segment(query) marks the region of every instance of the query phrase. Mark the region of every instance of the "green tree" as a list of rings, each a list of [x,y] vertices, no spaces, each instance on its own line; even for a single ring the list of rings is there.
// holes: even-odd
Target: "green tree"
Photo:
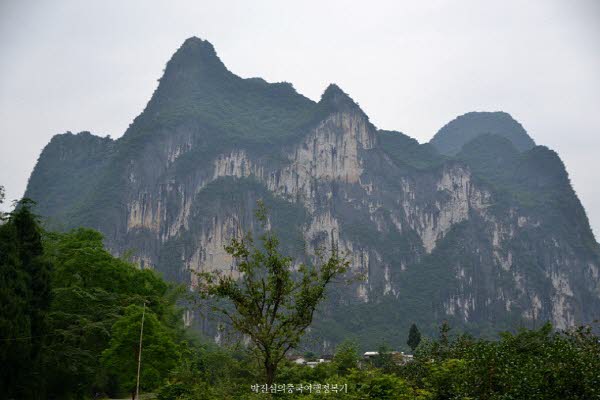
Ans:
[[[386,343],[382,343],[378,348],[377,355],[373,357],[371,363],[374,367],[382,369],[386,373],[395,372],[397,366],[394,360],[392,351],[390,347]]]
[[[439,337],[438,341],[432,342],[431,345],[432,350],[432,354],[436,360],[444,360],[448,358],[452,355],[452,343],[450,335],[451,327],[447,321],[443,321],[443,322],[439,327]]]
[[[460,398],[483,399],[533,399],[537,400],[556,399],[600,399],[600,391],[597,384],[600,380],[600,342],[588,326],[567,332],[555,332],[549,323],[536,330],[521,330],[516,333],[501,332],[499,340],[474,339],[467,335],[449,336],[447,326],[438,341],[427,340],[417,348],[414,361],[401,368],[400,374],[416,386],[424,389],[432,394],[432,399],[451,399]]]
[[[47,332],[46,322],[48,309],[51,300],[50,277],[52,266],[44,256],[42,241],[42,231],[37,218],[31,210],[34,203],[30,200],[24,199],[17,203],[14,211],[10,213],[4,224],[0,226],[0,339],[0,363],[6,367],[0,369],[0,383],[3,388],[1,396],[23,398],[43,397],[45,380],[41,366],[41,351]]]
[[[360,357],[358,351],[358,346],[355,342],[347,340],[341,343],[336,350],[333,361],[339,374],[343,375],[347,374],[350,370],[357,368]]]
[[[349,383],[348,394],[344,396],[350,399],[358,399],[362,400],[367,399],[390,400],[405,400],[428,399],[427,393],[420,393],[412,388],[406,381],[396,375],[383,373],[380,369],[366,368],[359,370],[354,370],[348,377]]]
[[[0,398],[13,398],[22,396],[25,385],[26,376],[31,366],[30,354],[31,350],[31,321],[28,312],[29,282],[30,278],[23,268],[19,254],[15,226],[10,220],[5,224],[0,226],[0,339],[0,364],[12,368],[0,368],[0,385],[3,389],[0,393]]]
[[[407,343],[413,352],[417,347],[419,344],[421,340],[421,334],[417,326],[413,323],[410,328]]]
[[[466,360],[452,358],[439,362],[429,364],[429,373],[425,381],[425,387],[436,394],[435,399],[448,399],[465,398],[470,391],[466,378],[467,370]]]
[[[117,378],[120,386],[135,398],[139,350],[140,333],[143,309],[136,305],[130,305],[126,310],[124,315],[113,325],[109,347],[102,354],[102,362],[111,374]],[[157,317],[148,307],[145,312],[142,346],[140,382],[140,388],[146,390],[152,390],[160,386],[166,378],[171,369],[175,367],[180,357],[180,350],[174,342],[171,332],[162,325]]]
[[[261,246],[256,246],[250,233],[240,238],[234,238],[224,249],[235,259],[240,276],[239,280],[230,274],[215,272],[200,273],[198,287],[200,293],[204,299],[226,299],[232,307],[215,305],[214,310],[224,315],[236,331],[249,337],[252,342],[255,356],[263,369],[266,383],[270,384],[274,382],[278,365],[282,361],[289,350],[297,347],[304,333],[312,322],[315,309],[325,297],[327,287],[334,278],[343,274],[348,270],[349,262],[338,254],[335,245],[328,259],[320,257],[318,265],[301,265],[294,272],[292,259],[279,253],[279,241],[276,235],[267,228],[267,213],[263,204],[259,201],[256,216],[265,232],[260,236]]]
[[[181,313],[175,306],[178,293],[155,273],[148,269],[141,270],[129,262],[113,256],[104,248],[101,234],[93,230],[80,228],[66,233],[48,233],[45,238],[45,252],[55,266],[53,274],[53,297],[48,320],[49,327],[53,333],[45,348],[45,366],[48,383],[48,395],[55,398],[88,397],[99,392],[117,393],[118,389],[114,379],[110,379],[98,356],[109,346],[112,327],[125,312],[127,307],[133,304],[139,305],[146,301],[148,308],[176,338],[182,338],[183,332]]]

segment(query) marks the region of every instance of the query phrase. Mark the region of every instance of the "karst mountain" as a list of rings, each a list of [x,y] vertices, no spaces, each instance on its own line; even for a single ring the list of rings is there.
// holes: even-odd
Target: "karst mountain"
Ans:
[[[432,333],[444,319],[458,329],[480,334],[522,326],[533,327],[549,320],[559,330],[600,317],[600,247],[592,234],[586,213],[572,187],[563,162],[555,151],[535,143],[522,125],[505,112],[468,112],[443,126],[429,143],[422,144],[400,132],[379,130],[351,97],[334,83],[325,89],[318,103],[298,93],[290,83],[269,83],[259,78],[244,79],[229,71],[209,42],[191,37],[173,54],[148,105],[117,141],[86,132],[57,134],[44,149],[31,176],[26,195],[38,202],[37,210],[49,224],[62,229],[85,226],[101,231],[110,250],[120,256],[130,251],[141,268],[153,268],[171,280],[194,287],[194,271],[219,269],[236,274],[236,265],[222,247],[240,231],[256,229],[253,214],[257,199],[262,199],[270,210],[270,227],[279,234],[283,251],[298,261],[313,262],[317,251],[335,246],[350,256],[353,272],[363,274],[364,280],[334,286],[310,334],[325,349],[349,336],[369,345],[404,343],[409,326],[414,322],[426,333]],[[188,321],[214,336],[215,330],[200,316],[189,315]]]

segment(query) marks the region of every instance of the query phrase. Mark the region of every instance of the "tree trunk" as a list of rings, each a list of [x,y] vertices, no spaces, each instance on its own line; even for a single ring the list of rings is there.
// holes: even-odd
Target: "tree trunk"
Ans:
[[[269,386],[273,384],[274,382],[276,370],[277,365],[273,363],[268,361],[265,361],[265,368],[266,382]]]

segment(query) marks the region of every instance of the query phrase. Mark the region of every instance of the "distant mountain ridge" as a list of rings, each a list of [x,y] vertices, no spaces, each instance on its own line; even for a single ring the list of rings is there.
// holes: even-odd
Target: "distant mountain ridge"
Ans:
[[[215,267],[236,274],[236,266],[222,247],[241,228],[254,229],[252,213],[256,199],[263,199],[271,211],[271,226],[281,237],[284,251],[299,260],[311,260],[317,249],[335,244],[351,255],[352,268],[365,274],[367,280],[348,286],[334,286],[310,334],[317,346],[326,349],[348,336],[355,336],[365,345],[376,346],[384,340],[393,346],[404,346],[404,334],[413,321],[428,334],[444,319],[461,329],[481,334],[551,320],[559,329],[590,321],[600,315],[600,251],[583,208],[571,186],[564,165],[555,151],[536,145],[521,125],[504,112],[468,113],[447,124],[425,145],[399,132],[378,130],[354,101],[336,85],[329,85],[318,103],[298,94],[289,83],[268,83],[260,78],[243,79],[228,71],[209,42],[190,37],[175,53],[148,105],[118,141],[85,133],[56,135],[44,149],[30,179],[26,195],[38,201],[38,210],[49,222],[65,229],[82,225],[100,229],[113,252],[120,255],[132,249],[140,266],[155,268],[170,279],[194,286],[194,271]],[[209,334],[217,334],[210,322],[190,315],[188,319]]]
[[[510,141],[520,151],[525,151],[534,147],[535,143],[522,126],[508,114],[504,112],[469,112],[455,119],[447,124],[439,130],[430,142],[441,154],[450,155],[456,155],[464,145],[480,135],[487,134],[492,134],[504,137]]]

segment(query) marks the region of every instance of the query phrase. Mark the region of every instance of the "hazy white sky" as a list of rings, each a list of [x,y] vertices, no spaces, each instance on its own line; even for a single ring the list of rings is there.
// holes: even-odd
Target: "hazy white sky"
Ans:
[[[20,197],[40,151],[55,133],[88,130],[95,134],[119,137],[149,99],[168,59],[186,38],[194,35],[211,42],[228,68],[242,77],[260,76],[269,81],[290,81],[300,93],[317,100],[329,82],[335,82],[356,100],[379,128],[400,130],[422,142],[428,141],[441,126],[458,115],[474,110],[507,111],[520,121],[537,143],[551,147],[561,155],[598,238],[600,229],[600,0],[410,1],[294,1],[111,1],[52,1],[0,0],[0,184],[6,187],[8,200]]]

